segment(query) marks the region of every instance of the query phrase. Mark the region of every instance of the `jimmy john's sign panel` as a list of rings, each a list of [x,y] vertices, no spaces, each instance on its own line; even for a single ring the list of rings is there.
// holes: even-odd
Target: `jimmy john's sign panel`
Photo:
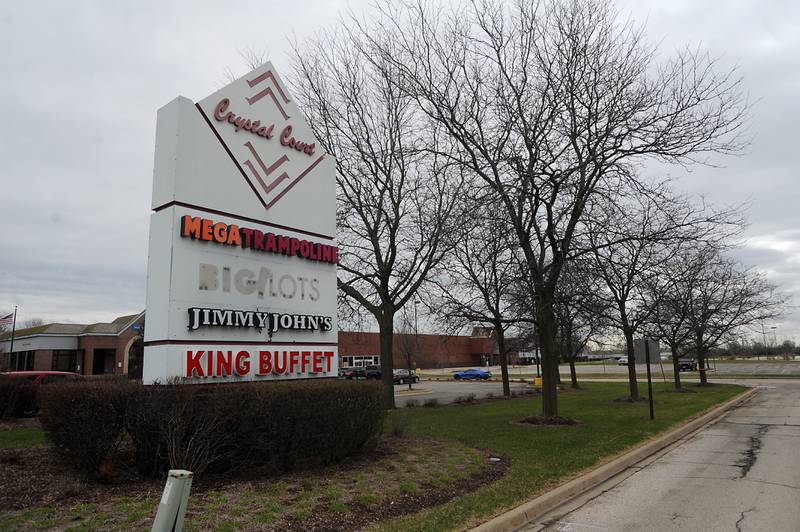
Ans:
[[[144,383],[164,382],[178,378],[199,382],[327,377],[337,375],[336,267],[339,251],[335,241],[335,160],[321,149],[271,64],[265,65],[197,103],[180,97],[158,111],[149,250],[144,372]]]

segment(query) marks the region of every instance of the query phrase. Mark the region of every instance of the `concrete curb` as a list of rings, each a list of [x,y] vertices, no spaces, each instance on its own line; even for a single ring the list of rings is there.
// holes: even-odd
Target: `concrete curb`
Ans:
[[[593,488],[686,436],[714,422],[730,409],[749,399],[758,392],[758,388],[751,388],[719,406],[694,419],[647,442],[640,445],[607,463],[546,493],[524,503],[472,529],[472,532],[512,531],[530,522],[575,497]]]
[[[433,393],[429,390],[425,389],[417,389],[409,392],[408,390],[398,391],[395,392],[395,397],[398,398],[415,396],[420,395],[427,395]]]

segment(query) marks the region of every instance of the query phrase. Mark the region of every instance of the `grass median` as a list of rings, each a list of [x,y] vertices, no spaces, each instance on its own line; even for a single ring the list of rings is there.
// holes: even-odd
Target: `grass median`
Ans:
[[[410,434],[456,440],[470,446],[489,449],[509,459],[511,463],[508,473],[498,481],[442,505],[402,518],[384,522],[374,526],[374,530],[421,530],[434,531],[460,529],[476,525],[553,487],[560,482],[660,432],[742,392],[744,387],[733,385],[716,385],[702,388],[691,386],[697,393],[668,393],[670,385],[654,384],[655,421],[649,421],[647,403],[614,402],[615,398],[626,395],[627,383],[587,383],[582,389],[562,394],[559,399],[559,414],[582,421],[578,426],[523,426],[513,423],[527,416],[540,413],[541,403],[539,397],[493,402],[471,406],[455,406],[430,409],[406,409],[395,411],[390,415],[406,417]]]

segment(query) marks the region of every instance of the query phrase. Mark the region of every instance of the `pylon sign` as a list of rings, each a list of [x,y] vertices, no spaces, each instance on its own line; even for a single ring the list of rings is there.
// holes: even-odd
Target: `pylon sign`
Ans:
[[[181,379],[185,382],[213,382],[243,380],[272,380],[337,376],[336,266],[339,252],[335,241],[335,159],[324,151],[273,66],[269,62],[196,103],[180,96],[158,111],[149,248],[143,381],[147,384]]]

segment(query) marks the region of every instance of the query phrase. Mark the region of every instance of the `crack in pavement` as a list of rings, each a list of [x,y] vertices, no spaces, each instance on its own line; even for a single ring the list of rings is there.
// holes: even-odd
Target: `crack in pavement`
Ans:
[[[744,478],[752,468],[756,461],[758,456],[758,452],[761,447],[763,437],[769,429],[769,425],[763,424],[759,424],[755,434],[750,437],[749,448],[744,451],[744,457],[738,464],[741,470],[740,473],[740,478]]]
[[[751,508],[749,509],[741,512],[740,518],[737,520],[735,524],[737,532],[742,532],[741,525],[745,517],[745,514],[754,510],[756,508]]]

